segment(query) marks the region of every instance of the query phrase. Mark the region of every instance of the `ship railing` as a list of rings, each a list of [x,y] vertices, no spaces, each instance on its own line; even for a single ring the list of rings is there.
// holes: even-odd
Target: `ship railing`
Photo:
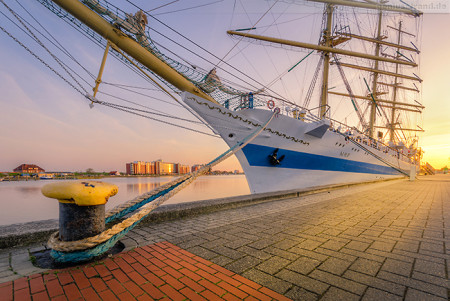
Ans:
[[[349,126],[339,121],[329,118],[331,122],[330,130],[336,132],[342,133],[350,139],[352,139],[359,143],[389,154],[391,156],[406,162],[413,163],[414,161],[413,156],[409,156],[398,150],[386,144],[381,141],[372,138],[355,127]]]
[[[308,109],[287,101],[283,99],[264,94],[253,95],[252,102],[248,98],[236,97],[229,98],[223,105],[231,110],[239,111],[237,110],[260,108],[272,111],[279,110],[279,114],[304,121],[309,122],[316,122],[321,120],[317,115],[311,112],[321,109],[319,107]],[[364,145],[388,154],[392,157],[411,163],[414,162],[414,158],[378,140],[372,138],[365,133],[353,126],[350,126],[337,120],[327,117],[330,121],[331,125],[329,131],[338,132],[355,141]],[[328,113],[329,108],[328,106],[327,111]]]
[[[318,116],[311,112],[319,108],[308,109],[288,101],[284,99],[261,93],[262,94],[252,94],[251,98],[243,96],[234,96],[229,98],[224,101],[221,101],[221,103],[225,108],[236,111],[240,110],[258,108],[264,109],[272,111],[278,111],[278,114],[305,121],[311,122],[315,122],[321,120]],[[328,106],[327,112],[329,108]]]

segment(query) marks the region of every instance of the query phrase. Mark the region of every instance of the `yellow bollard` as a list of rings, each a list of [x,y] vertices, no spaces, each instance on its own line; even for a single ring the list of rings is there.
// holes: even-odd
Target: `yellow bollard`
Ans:
[[[73,241],[97,235],[105,230],[105,205],[110,196],[114,196],[118,191],[118,187],[112,184],[95,181],[68,181],[70,182],[53,183],[43,186],[41,190],[46,197],[58,199],[59,203],[59,238],[63,241]]]

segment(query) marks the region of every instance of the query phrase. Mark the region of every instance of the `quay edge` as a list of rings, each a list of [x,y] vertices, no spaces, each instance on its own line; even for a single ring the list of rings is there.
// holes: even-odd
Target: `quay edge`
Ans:
[[[261,203],[298,197],[360,185],[405,179],[404,177],[393,178],[371,181],[340,184],[321,186],[301,189],[261,193],[214,199],[197,201],[177,204],[171,204],[159,207],[142,221],[138,227],[149,224],[190,217],[213,212],[247,206]],[[0,249],[4,249],[28,246],[35,244],[45,244],[50,234],[58,230],[58,220],[48,220],[0,226]]]

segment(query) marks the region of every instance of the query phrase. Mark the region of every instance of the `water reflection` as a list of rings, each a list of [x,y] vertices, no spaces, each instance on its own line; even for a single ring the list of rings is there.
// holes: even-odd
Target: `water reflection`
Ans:
[[[19,186],[18,191],[24,194],[33,194],[31,195],[38,193],[40,193],[41,189],[40,187],[20,187]]]
[[[133,194],[137,193],[138,194],[142,194],[152,190],[162,185],[159,183],[154,183],[148,182],[150,183],[142,183],[128,184],[126,185],[126,189],[128,194]]]
[[[48,183],[59,182],[58,180],[48,180],[46,181],[4,182],[0,182],[0,225],[58,218],[59,206],[57,200],[46,198],[41,193],[41,187]],[[225,176],[202,176],[186,188],[167,201],[164,205],[177,203],[247,194],[251,193],[250,192],[244,175],[229,175]],[[176,177],[151,177],[125,178],[109,178],[99,180],[114,184],[119,187],[119,191],[117,195],[109,199],[106,205],[107,210],[133,198],[156,188],[174,179]]]

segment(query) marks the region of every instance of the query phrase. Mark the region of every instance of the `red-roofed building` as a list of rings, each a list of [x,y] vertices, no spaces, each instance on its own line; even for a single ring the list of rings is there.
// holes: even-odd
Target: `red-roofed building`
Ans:
[[[21,165],[14,169],[13,171],[19,173],[21,173],[36,174],[45,172],[45,170],[38,166],[33,164],[21,164]]]

